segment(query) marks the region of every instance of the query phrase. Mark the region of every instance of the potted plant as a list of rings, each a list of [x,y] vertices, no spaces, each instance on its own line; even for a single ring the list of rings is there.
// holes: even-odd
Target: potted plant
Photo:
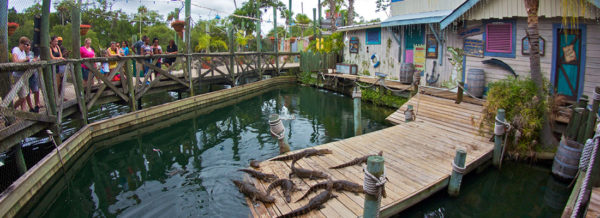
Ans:
[[[209,69],[212,67],[208,64],[211,64],[211,58],[209,57],[203,57],[200,59],[204,60],[200,63],[202,64],[202,69]]]
[[[176,20],[171,23],[171,27],[176,31],[180,38],[184,37],[183,36],[183,32],[185,27],[185,21],[180,20]]]
[[[8,22],[7,27],[8,25],[8,36],[12,36],[16,30],[19,26],[19,24],[14,22]]]
[[[87,33],[91,27],[91,25],[85,24],[81,24],[80,27],[80,35],[82,35],[82,36],[87,34]]]

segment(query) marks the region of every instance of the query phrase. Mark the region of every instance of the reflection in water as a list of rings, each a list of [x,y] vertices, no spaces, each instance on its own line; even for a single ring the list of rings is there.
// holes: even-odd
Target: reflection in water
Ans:
[[[283,120],[290,147],[294,150],[313,146],[353,136],[353,118],[352,99],[333,93],[308,87],[291,86],[272,91],[233,105],[187,120],[170,125],[153,132],[139,135],[103,149],[99,148],[83,165],[71,181],[69,188],[62,192],[45,216],[56,217],[121,216],[134,217],[186,217],[193,216],[246,217],[249,211],[244,198],[231,183],[231,179],[239,179],[243,176],[235,170],[248,166],[250,159],[262,160],[278,155],[277,141],[269,135],[268,115],[278,113],[290,120]],[[362,103],[363,132],[370,132],[386,127],[384,120],[393,110]]]
[[[448,196],[446,189],[442,190],[426,200],[399,214],[395,217],[560,217],[570,191],[567,184],[557,181],[552,177],[548,167],[531,166],[523,163],[505,162],[500,170],[490,167],[480,174],[474,173],[468,174],[463,180],[459,196],[455,198]]]

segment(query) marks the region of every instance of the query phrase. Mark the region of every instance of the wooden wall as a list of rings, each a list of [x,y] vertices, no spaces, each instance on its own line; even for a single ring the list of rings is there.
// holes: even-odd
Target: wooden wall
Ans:
[[[482,0],[477,4],[463,16],[465,20],[502,19],[500,18],[521,17],[528,17],[525,9],[523,0]],[[573,7],[580,9],[572,10],[567,10],[563,12],[562,0],[540,0],[540,7],[538,13],[540,17],[553,18],[562,17],[564,12],[569,16],[576,15],[575,11],[579,11],[578,15],[590,19],[594,19],[600,16],[600,9],[594,6],[590,3],[585,2],[585,5],[575,5],[579,1],[569,1],[574,3]]]
[[[521,50],[522,43],[521,39],[526,36],[527,21],[526,18],[520,18],[516,20],[516,53],[515,58],[508,58],[489,56],[483,58],[467,56],[465,70],[465,78],[469,69],[474,68],[484,69],[486,77],[486,82],[496,81],[510,75],[509,73],[502,69],[494,66],[485,65],[480,61],[492,58],[500,59],[512,67],[519,76],[530,76],[529,55],[522,55]],[[595,86],[600,85],[600,36],[600,24],[593,22],[589,22],[581,21],[586,24],[587,28],[586,45],[586,57],[584,85],[583,94],[591,96]],[[546,42],[545,48],[546,50],[545,56],[541,56],[541,70],[543,75],[550,81],[552,65],[553,63],[552,57],[553,35],[553,24],[561,24],[561,19],[540,19],[539,30],[540,36],[544,38]],[[482,25],[482,21],[469,21],[467,27]],[[482,39],[482,35],[478,35],[467,38]]]

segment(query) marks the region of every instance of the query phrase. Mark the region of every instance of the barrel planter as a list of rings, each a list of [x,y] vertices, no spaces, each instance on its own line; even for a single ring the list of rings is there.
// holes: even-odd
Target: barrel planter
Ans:
[[[466,82],[467,84],[467,91],[472,95],[479,98],[483,96],[484,89],[485,85],[485,74],[483,69],[479,69],[473,68],[475,69],[469,69]]]
[[[400,68],[399,79],[400,82],[406,84],[410,84],[413,82],[414,66],[412,63],[402,63]]]
[[[553,163],[552,167],[552,171],[553,175],[561,179],[570,180],[576,176],[578,169],[581,153],[584,145],[575,141],[566,139],[563,137],[557,150]]]

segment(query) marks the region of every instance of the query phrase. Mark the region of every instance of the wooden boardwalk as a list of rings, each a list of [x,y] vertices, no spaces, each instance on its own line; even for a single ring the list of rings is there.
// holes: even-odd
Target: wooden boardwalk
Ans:
[[[334,74],[330,73],[328,74],[324,74],[325,77],[334,77],[347,79],[352,80],[357,80],[357,81],[369,84],[374,84],[379,85],[379,83],[376,84],[376,83],[378,79],[374,77],[362,76],[353,75],[345,74]],[[404,84],[397,81],[387,80],[385,80],[385,85],[389,87],[389,88],[401,90],[408,90],[408,91],[412,90],[412,85],[410,84]]]
[[[387,192],[387,198],[382,199],[381,216],[389,217],[415,204],[447,186],[452,169],[451,165],[457,148],[464,148],[467,152],[467,173],[491,158],[493,143],[489,142],[489,137],[480,135],[477,127],[471,124],[481,117],[482,106],[467,103],[457,104],[452,100],[423,95],[417,95],[401,108],[386,119],[397,125],[378,131],[314,147],[321,149],[332,149],[332,154],[301,159],[298,163],[299,167],[323,171],[329,174],[336,180],[342,179],[362,184],[363,177],[362,166],[355,166],[334,170],[328,168],[367,154],[371,154],[383,151],[388,182],[385,187]],[[327,202],[324,209],[310,212],[306,217],[355,217],[363,215],[364,194],[336,193],[339,197]],[[271,217],[283,214],[307,204],[308,199],[293,203],[305,193],[297,192],[292,195],[292,203],[286,203],[278,189],[272,195],[277,199],[275,203],[270,205],[247,201],[253,217]],[[291,162],[265,161],[261,163],[261,171],[275,174],[281,177],[288,177]],[[408,104],[414,105],[415,109],[419,108],[416,122],[404,123],[403,111]],[[293,181],[305,190],[319,181],[302,180],[294,177]],[[252,178],[246,178],[255,184],[263,192],[269,184],[258,181]]]
[[[590,199],[590,203],[589,203],[586,215],[586,217],[591,218],[595,218],[600,217],[600,187],[596,187],[592,189],[592,193]]]

